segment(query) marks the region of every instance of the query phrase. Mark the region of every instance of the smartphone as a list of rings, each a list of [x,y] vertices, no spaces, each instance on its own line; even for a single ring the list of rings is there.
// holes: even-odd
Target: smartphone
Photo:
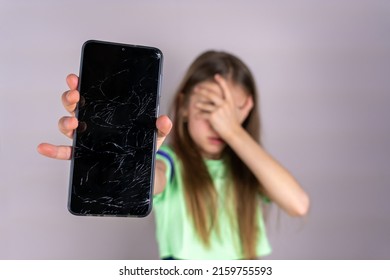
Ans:
[[[84,43],[81,56],[79,83],[80,100],[76,109],[76,116],[80,123],[74,134],[71,166],[68,208],[71,213],[77,215],[143,217],[150,213],[152,207],[155,155],[157,134],[155,123],[158,114],[163,55],[159,48],[91,40]]]

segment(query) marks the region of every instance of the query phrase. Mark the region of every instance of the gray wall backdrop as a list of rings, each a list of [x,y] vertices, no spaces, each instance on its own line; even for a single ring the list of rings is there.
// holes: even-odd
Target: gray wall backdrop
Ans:
[[[268,259],[390,259],[390,187],[390,141],[390,1],[311,1],[307,0],[291,1],[181,1],[177,0],[117,1],[40,1],[0,0],[0,7],[0,217],[0,259],[158,259],[153,215],[143,219],[117,218],[88,218],[72,216],[67,210],[69,162],[52,160],[40,156],[35,150],[42,140],[60,144],[71,144],[57,129],[58,118],[65,114],[59,98],[66,88],[65,77],[70,72],[78,73],[81,45],[85,40],[94,39],[155,46],[165,53],[164,76],[161,105],[162,113],[166,113],[173,93],[188,65],[201,52],[208,49],[225,50],[236,54],[250,66],[256,78],[261,94],[260,103],[265,147],[295,175],[311,196],[312,206],[307,218],[293,220],[273,207],[269,217],[269,234],[275,252]]]

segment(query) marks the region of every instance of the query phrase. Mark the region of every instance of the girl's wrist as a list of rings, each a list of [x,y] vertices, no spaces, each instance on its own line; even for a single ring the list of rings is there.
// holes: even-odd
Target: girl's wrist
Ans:
[[[246,134],[247,134],[246,130],[240,125],[238,125],[229,130],[229,133],[226,135],[224,140],[225,140],[227,144],[233,148],[234,148],[235,145],[240,145],[240,141],[244,139],[246,137],[242,137]]]

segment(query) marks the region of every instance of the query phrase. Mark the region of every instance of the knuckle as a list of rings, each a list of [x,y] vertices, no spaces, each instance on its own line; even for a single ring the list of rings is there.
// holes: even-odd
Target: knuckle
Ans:
[[[61,99],[64,104],[66,100],[66,97],[69,91],[67,91],[63,92],[63,94],[61,95]]]
[[[61,117],[58,121],[58,127],[61,128],[62,128],[64,121],[64,117]]]

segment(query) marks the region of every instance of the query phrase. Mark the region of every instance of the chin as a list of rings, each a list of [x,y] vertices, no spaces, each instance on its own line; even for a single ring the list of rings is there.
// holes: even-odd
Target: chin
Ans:
[[[208,150],[210,151],[205,151],[203,154],[205,158],[210,159],[220,159],[222,155],[222,151],[224,150],[217,150],[219,151],[213,150],[214,151]]]

